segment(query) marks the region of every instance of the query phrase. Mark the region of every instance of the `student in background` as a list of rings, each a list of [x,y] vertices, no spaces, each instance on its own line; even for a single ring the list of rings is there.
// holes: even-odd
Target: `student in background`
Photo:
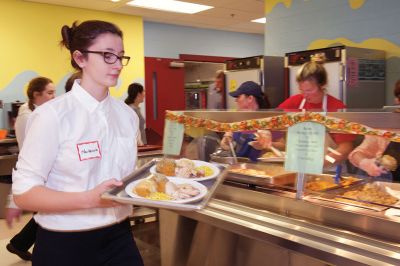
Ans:
[[[398,80],[395,85],[394,92],[395,100],[394,98],[395,105],[400,105],[400,80]]]
[[[223,103],[224,99],[223,95],[225,91],[225,75],[223,71],[219,70],[216,74],[215,78],[215,82],[209,86],[207,94],[207,108],[210,109],[221,109],[225,108]]]
[[[126,99],[125,98],[125,103],[131,107],[136,113],[139,118],[139,125],[140,133],[138,143],[139,146],[146,145],[147,143],[145,128],[145,120],[140,110],[139,104],[143,103],[145,97],[145,93],[144,89],[142,85],[138,83],[133,83],[131,84],[130,84],[127,91],[128,95]]]
[[[55,87],[53,83],[49,78],[43,77],[36,77],[29,82],[27,90],[28,102],[24,103],[19,109],[17,119],[16,117],[15,130],[18,144],[20,151],[22,148],[26,133],[26,125],[29,118],[35,108],[47,102],[55,97]],[[24,260],[31,260],[32,254],[28,251],[35,242],[36,237],[37,225],[34,219],[32,217],[21,231],[12,238],[6,247],[8,251],[17,255]],[[7,225],[11,228],[14,221],[19,219],[23,211],[16,206],[11,197],[9,203],[6,209],[6,219]]]
[[[72,74],[71,75],[66,82],[65,87],[65,92],[69,92],[71,90],[75,80],[77,79],[81,79],[82,75],[83,74],[79,71],[77,72],[76,72]]]
[[[123,66],[128,64],[130,57],[125,55],[121,30],[115,25],[106,21],[91,20],[80,23],[75,22],[71,27],[64,25],[61,30],[62,38],[61,44],[70,51],[72,67],[82,72],[82,80],[76,80],[70,92],[39,108],[32,115],[28,124],[28,132],[13,175],[14,182],[12,187],[15,203],[21,208],[38,212],[34,217],[39,225],[32,258],[33,265],[139,265],[143,265],[143,261],[133,238],[128,217],[132,212],[132,206],[100,198],[103,193],[122,184],[121,179],[134,171],[137,157],[137,146],[136,139],[131,137],[138,134],[139,121],[133,110],[121,101],[111,97],[108,88],[116,85]]]

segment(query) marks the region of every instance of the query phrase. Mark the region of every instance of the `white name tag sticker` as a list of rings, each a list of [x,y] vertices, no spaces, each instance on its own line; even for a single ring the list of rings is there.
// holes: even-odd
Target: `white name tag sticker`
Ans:
[[[81,161],[97,158],[101,158],[101,153],[99,143],[98,141],[92,141],[90,142],[78,143],[77,146],[78,154],[80,162]]]

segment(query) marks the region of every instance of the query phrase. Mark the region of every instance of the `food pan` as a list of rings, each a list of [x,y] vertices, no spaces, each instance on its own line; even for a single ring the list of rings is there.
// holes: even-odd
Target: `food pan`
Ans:
[[[197,182],[203,185],[207,188],[204,197],[195,202],[183,203],[178,203],[171,200],[153,200],[136,196],[138,197],[131,197],[125,190],[126,187],[131,187],[133,182],[146,178],[151,177],[150,169],[161,159],[157,158],[150,161],[129,175],[122,179],[123,184],[121,187],[117,187],[103,194],[101,198],[110,199],[122,203],[155,208],[172,209],[172,210],[189,211],[199,210],[205,207],[215,192],[217,187],[224,179],[227,172],[223,167],[219,166],[220,174],[215,178],[203,181],[193,181],[188,178],[188,183],[193,182]]]
[[[284,186],[289,184],[293,184],[296,176],[294,172],[290,175],[291,172],[287,172],[282,164],[276,163],[260,163],[256,164],[248,163],[242,163],[233,165],[228,168],[228,174],[226,178],[228,180],[244,183],[258,185],[262,186],[265,185],[271,185]]]
[[[328,191],[320,197],[323,199],[333,200],[339,203],[349,204],[350,205],[374,210],[378,211],[382,211],[388,208],[393,207],[398,203],[399,198],[391,197],[386,197],[391,194],[389,194],[386,189],[387,188],[391,189],[396,193],[400,192],[400,184],[385,182],[380,182],[377,181],[373,182],[368,182],[370,183],[360,182],[353,186],[344,188],[340,188]],[[366,186],[372,186],[374,190],[369,193],[365,192],[361,198],[361,196],[357,196],[359,198],[355,198],[357,194]],[[392,201],[391,204],[387,202]],[[379,192],[385,192],[382,194]]]

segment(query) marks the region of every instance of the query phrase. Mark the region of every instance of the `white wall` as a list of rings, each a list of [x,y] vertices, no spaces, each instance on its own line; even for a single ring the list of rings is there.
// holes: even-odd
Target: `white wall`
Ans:
[[[251,34],[226,31],[214,30],[175,25],[150,22],[144,22],[144,42],[145,56],[150,57],[179,58],[179,54],[190,54],[229,57],[246,57],[264,54],[264,35],[260,34]]]

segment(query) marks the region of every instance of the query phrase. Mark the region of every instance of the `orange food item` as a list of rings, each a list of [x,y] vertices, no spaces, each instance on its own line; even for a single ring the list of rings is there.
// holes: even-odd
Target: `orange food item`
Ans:
[[[175,176],[175,171],[176,165],[175,160],[171,159],[161,159],[156,165],[156,171],[167,176]]]

